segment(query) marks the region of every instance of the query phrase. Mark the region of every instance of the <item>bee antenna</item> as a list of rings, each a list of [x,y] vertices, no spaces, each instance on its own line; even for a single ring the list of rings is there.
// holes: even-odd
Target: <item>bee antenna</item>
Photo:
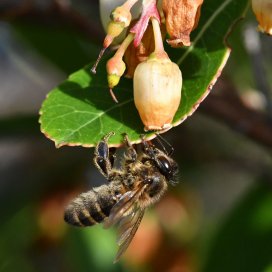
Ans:
[[[167,155],[171,156],[173,154],[174,150],[173,146],[158,133],[156,133],[158,143],[160,144],[163,150]],[[170,149],[170,151],[168,152],[163,144],[163,143],[169,147]]]

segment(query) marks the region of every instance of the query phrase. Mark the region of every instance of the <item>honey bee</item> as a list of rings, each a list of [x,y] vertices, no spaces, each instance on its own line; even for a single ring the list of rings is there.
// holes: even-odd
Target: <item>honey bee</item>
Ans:
[[[81,194],[72,201],[67,207],[65,211],[64,220],[70,224],[81,227],[90,226],[103,222],[106,229],[116,224],[118,231],[117,243],[119,247],[115,260],[116,263],[128,247],[134,236],[139,226],[144,214],[145,209],[159,200],[166,190],[169,182],[172,186],[177,183],[178,165],[165,150],[163,151],[156,147],[149,141],[142,139],[142,143],[134,147],[129,141],[128,137],[125,135],[124,140],[125,148],[121,158],[116,157],[114,161],[115,155],[111,154],[108,145],[108,140],[114,133],[112,132],[107,135],[97,144],[94,154],[94,164],[103,176],[108,180],[108,184],[93,188],[89,191]],[[118,158],[120,166],[116,167],[115,162]]]

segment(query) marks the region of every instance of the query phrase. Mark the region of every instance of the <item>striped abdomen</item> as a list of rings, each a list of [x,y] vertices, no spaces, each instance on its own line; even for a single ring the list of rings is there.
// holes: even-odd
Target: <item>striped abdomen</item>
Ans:
[[[112,208],[116,202],[116,199],[112,191],[111,186],[103,185],[93,189],[85,193],[81,194],[71,202],[65,210],[64,219],[67,223],[77,226],[90,226],[99,223],[103,221],[105,217],[108,217]]]

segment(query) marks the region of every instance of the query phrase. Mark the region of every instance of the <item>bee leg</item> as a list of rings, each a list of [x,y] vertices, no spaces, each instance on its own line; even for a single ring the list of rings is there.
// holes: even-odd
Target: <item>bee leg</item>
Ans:
[[[109,175],[112,169],[112,163],[110,158],[110,154],[108,144],[108,139],[116,133],[113,132],[111,132],[106,135],[103,138],[97,145],[95,149],[94,156],[94,163],[95,165],[102,175],[108,178]]]
[[[166,155],[170,156],[172,155],[174,151],[174,147],[163,137],[158,133],[156,133],[157,138],[156,139],[161,146],[163,150]],[[170,151],[168,152],[165,147],[164,144],[168,146],[169,149],[170,147]]]
[[[128,135],[126,134],[124,134],[124,142],[127,147],[125,154],[124,155],[126,164],[127,163],[132,163],[136,161],[137,157],[137,153],[133,146],[129,140]]]
[[[151,142],[147,142],[144,138],[144,135],[141,135],[141,137],[143,148],[144,153],[151,158],[155,160],[156,158],[156,150],[155,148]]]

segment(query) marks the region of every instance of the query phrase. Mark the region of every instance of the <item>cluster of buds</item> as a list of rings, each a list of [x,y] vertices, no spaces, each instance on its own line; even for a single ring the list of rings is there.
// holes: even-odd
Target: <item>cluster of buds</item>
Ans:
[[[254,12],[259,24],[258,27],[259,31],[260,31],[269,35],[272,35],[272,0],[252,0],[252,6],[253,12]]]
[[[157,0],[142,0],[142,11],[139,20],[132,20],[131,9],[139,0],[127,0],[123,5],[119,6],[113,10],[110,16],[111,20],[108,25],[107,34],[97,61],[91,70],[95,74],[98,63],[104,52],[121,33],[126,29],[128,30],[127,35],[112,58],[108,60],[106,67],[108,76],[108,83],[111,95],[114,101],[118,102],[112,90],[118,84],[120,79],[127,70],[126,77],[133,77],[134,95],[134,102],[146,130],[163,130],[169,128],[181,101],[182,75],[178,65],[171,61],[164,49],[163,43],[163,39],[165,35],[165,28],[170,38],[166,41],[173,47],[190,46],[190,33],[197,25],[200,14],[200,8],[203,0],[162,0],[159,5]],[[165,22],[165,26],[161,22]]]

